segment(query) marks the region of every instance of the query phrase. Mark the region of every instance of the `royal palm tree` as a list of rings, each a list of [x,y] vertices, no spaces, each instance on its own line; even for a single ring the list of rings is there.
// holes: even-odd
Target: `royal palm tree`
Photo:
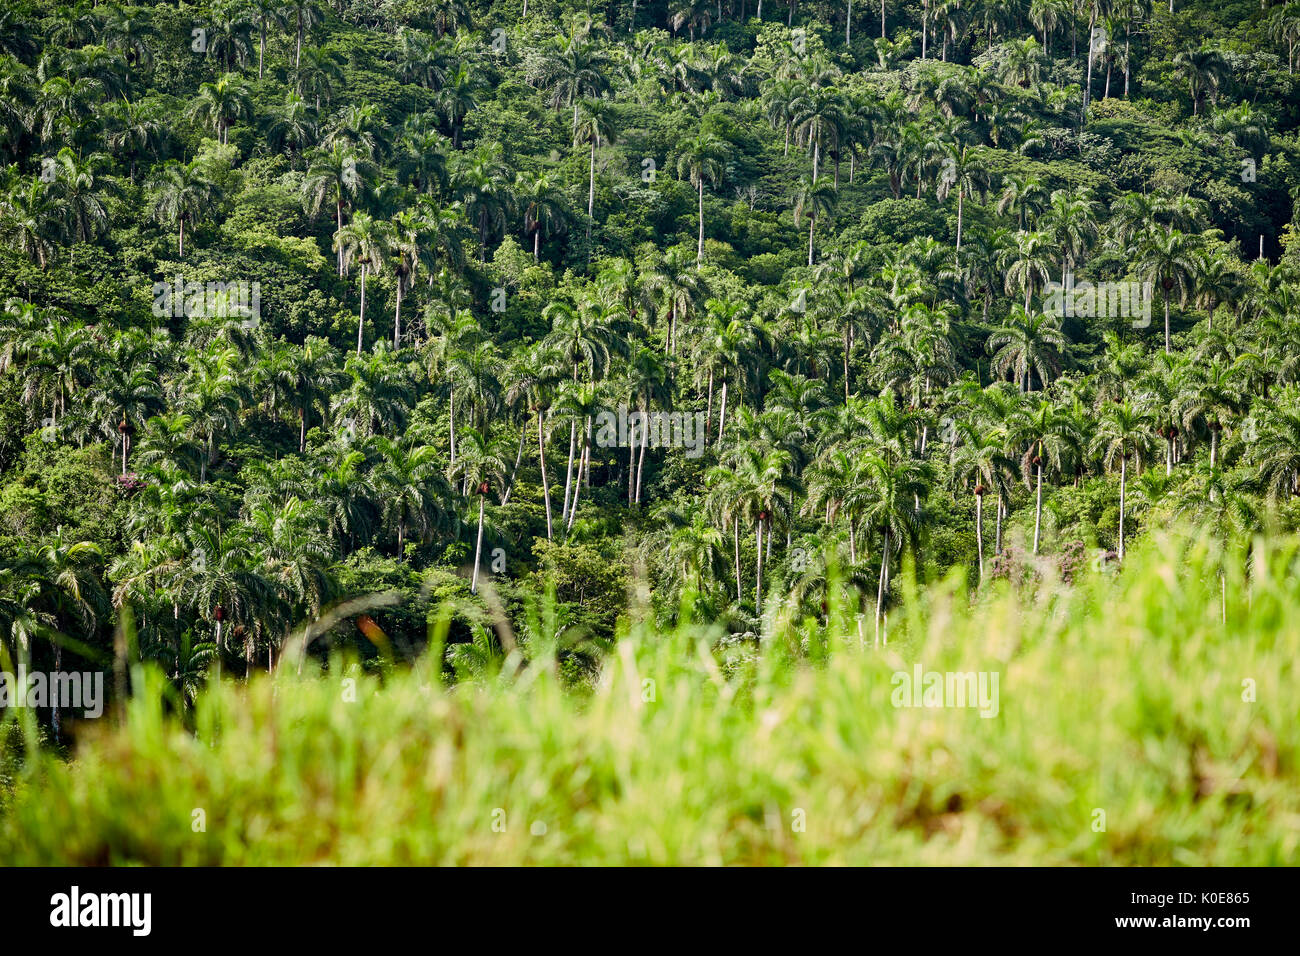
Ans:
[[[480,570],[485,517],[485,501],[489,493],[504,482],[507,469],[504,461],[486,435],[477,429],[469,428],[463,434],[460,449],[461,453],[448,475],[452,481],[460,480],[470,493],[478,496],[478,511],[474,566],[471,581],[471,593],[476,594]]]
[[[382,272],[388,241],[384,224],[377,222],[364,212],[359,211],[353,216],[351,221],[336,233],[334,243],[342,258],[344,273],[348,272],[356,264],[360,269],[360,306],[356,351],[359,356],[362,350],[365,319],[366,283],[368,275]]]
[[[1094,450],[1102,454],[1103,466],[1110,468],[1118,458],[1120,466],[1120,487],[1118,549],[1119,561],[1123,561],[1125,554],[1125,536],[1127,473],[1128,459],[1133,458],[1140,475],[1145,455],[1150,453],[1153,440],[1152,418],[1132,403],[1126,401],[1111,406],[1101,420],[1094,439]]]
[[[676,160],[677,174],[688,179],[697,192],[698,202],[698,230],[697,263],[703,260],[704,234],[704,188],[706,181],[716,185],[721,181],[724,171],[728,145],[715,134],[706,131],[698,133],[684,142],[679,149]]]
[[[824,179],[818,182],[807,176],[800,178],[793,199],[793,214],[796,228],[800,227],[805,216],[809,222],[808,255],[808,266],[814,266],[814,240],[816,223],[819,216],[829,216],[833,213],[836,202],[836,193],[832,185]]]

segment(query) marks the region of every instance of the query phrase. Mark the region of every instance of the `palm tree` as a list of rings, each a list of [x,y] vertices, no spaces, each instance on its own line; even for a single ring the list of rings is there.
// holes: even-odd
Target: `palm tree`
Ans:
[[[344,228],[344,208],[366,189],[371,170],[371,164],[352,149],[337,141],[328,152],[319,151],[310,162],[302,187],[304,204],[309,214],[315,216],[327,202],[335,207],[336,233]],[[337,269],[339,277],[344,276],[343,250],[340,245],[337,249]]]
[[[521,173],[516,176],[514,189],[523,212],[525,234],[531,234],[534,262],[539,261],[540,240],[543,232],[550,235],[563,229],[565,210],[563,195],[556,179],[546,174],[528,177]],[[594,199],[594,174],[589,191],[589,219]]]
[[[665,355],[675,355],[676,333],[679,321],[687,319],[699,300],[707,294],[706,284],[698,270],[698,262],[689,261],[688,254],[679,248],[672,248],[642,276],[642,294],[648,304],[657,304],[669,312],[668,326],[665,332]]]
[[[834,189],[824,178],[820,183],[806,176],[800,178],[794,197],[793,204],[794,219],[796,228],[800,227],[805,214],[809,221],[808,262],[810,268],[814,263],[814,238],[816,222],[819,215],[829,216],[833,213],[837,197]]]
[[[184,258],[184,241],[186,224],[195,225],[200,216],[210,208],[217,196],[217,188],[199,164],[184,165],[170,160],[156,175],[151,184],[149,214],[160,223],[175,226],[178,230],[178,258]]]
[[[1003,183],[1003,190],[996,209],[999,215],[1013,215],[1017,217],[1019,230],[1024,231],[1027,227],[1027,221],[1031,216],[1036,220],[1038,215],[1045,209],[1049,201],[1048,193],[1041,178],[1032,174],[1013,175],[1007,176]]]
[[[929,463],[910,459],[890,463],[884,458],[867,453],[862,466],[870,478],[861,508],[861,520],[864,527],[881,534],[881,562],[875,613],[875,645],[880,645],[882,615],[890,580],[890,553],[901,549],[905,542],[915,540],[922,519],[918,501],[928,496],[933,476]]]
[[[791,105],[791,123],[797,139],[812,151],[811,177],[814,181],[818,178],[821,158],[824,151],[833,149],[838,153],[840,133],[845,124],[844,103],[837,89],[832,87],[808,86],[802,88],[801,94]]]
[[[476,594],[480,570],[485,514],[485,499],[495,485],[499,487],[504,480],[507,469],[504,461],[483,432],[470,427],[463,433],[460,449],[461,453],[456,463],[449,471],[449,476],[452,481],[459,479],[471,492],[478,495],[478,517],[474,564],[471,582],[471,593]]]
[[[1022,472],[1027,483],[1033,474],[1036,487],[1035,525],[1033,553],[1038,554],[1041,540],[1042,490],[1044,470],[1049,467],[1058,472],[1062,470],[1068,457],[1077,447],[1078,439],[1072,418],[1047,399],[1041,399],[1035,404],[1029,405],[1012,415],[1008,434],[1009,446],[1023,448]]]
[[[987,350],[993,355],[991,370],[998,376],[1010,375],[1022,392],[1030,391],[1031,377],[1035,373],[1044,389],[1050,383],[1052,376],[1060,371],[1062,353],[1066,344],[1058,316],[1043,313],[1029,314],[1017,304],[1004,324],[991,333],[987,342]]]
[[[1174,57],[1173,63],[1175,72],[1186,80],[1192,102],[1194,116],[1199,114],[1201,106],[1207,98],[1213,99],[1230,72],[1228,64],[1221,52],[1209,47],[1203,46],[1198,49],[1192,49],[1181,52]]]
[[[322,15],[319,5],[313,0],[284,0],[284,13],[293,20],[296,36],[294,66],[296,70],[300,66],[302,54],[302,46],[304,34],[321,21]]]
[[[1005,290],[1008,294],[1017,289],[1023,291],[1025,297],[1024,312],[1029,313],[1033,292],[1048,281],[1051,275],[1051,261],[1047,256],[1047,237],[1041,232],[1019,232],[1015,238],[1015,249],[1008,248],[1006,255],[1008,263],[1004,285]]]
[[[1253,411],[1254,427],[1254,438],[1249,448],[1249,459],[1255,468],[1269,500],[1276,503],[1292,499],[1300,488],[1300,410],[1296,390],[1293,386],[1271,398],[1260,401],[1260,407]]]
[[[609,61],[608,55],[584,36],[576,34],[570,38],[556,40],[553,48],[542,56],[529,80],[549,92],[547,103],[557,110],[567,106],[573,109],[572,132],[576,135],[578,120],[578,105],[581,100],[599,96],[608,86],[610,72],[607,68]]]
[[[362,356],[349,355],[345,363],[345,370],[352,380],[347,392],[336,394],[332,409],[338,421],[346,422],[350,419],[354,427],[366,436],[389,431],[401,426],[405,421],[414,397],[414,389],[406,367],[398,362],[383,341],[377,343],[373,351]]]
[[[356,352],[361,355],[365,320],[366,282],[368,274],[379,274],[384,265],[385,251],[390,246],[384,223],[377,222],[365,212],[358,211],[347,225],[342,227],[335,235],[334,244],[341,257],[344,271],[348,273],[354,264],[360,266],[360,307]]]
[[[7,246],[35,262],[43,270],[54,253],[54,245],[64,232],[66,217],[66,208],[60,196],[36,176],[29,181],[13,185],[0,201],[0,235]]]
[[[680,147],[676,161],[678,176],[687,178],[696,189],[698,197],[698,230],[697,263],[703,260],[704,230],[704,186],[706,181],[716,184],[720,182],[723,175],[726,156],[726,143],[713,133],[705,131],[690,138]]]
[[[984,498],[990,491],[996,491],[1000,500],[1005,496],[1009,477],[1013,469],[1013,462],[1005,452],[1005,439],[1000,430],[984,430],[971,421],[961,420],[956,422],[957,436],[953,451],[952,466],[954,480],[964,486],[970,485],[976,501],[976,529],[978,564],[981,583],[985,574],[982,511]]]
[[[267,35],[269,28],[283,28],[286,23],[285,9],[282,0],[248,0],[246,14],[257,28],[259,33],[258,78],[263,78]]]
[[[1178,230],[1149,229],[1137,245],[1134,266],[1139,277],[1157,283],[1162,291],[1164,308],[1165,352],[1171,352],[1170,307],[1170,292],[1177,293],[1181,305],[1193,294],[1200,275],[1204,270],[1204,259],[1194,239]]]
[[[1110,407],[1100,422],[1094,441],[1094,449],[1101,452],[1105,467],[1111,467],[1118,457],[1120,465],[1120,491],[1118,549],[1119,561],[1123,561],[1125,554],[1125,531],[1127,476],[1127,461],[1133,456],[1140,475],[1144,456],[1150,453],[1153,439],[1151,417],[1130,402],[1126,401]]]
[[[548,541],[553,539],[553,523],[545,452],[546,440],[545,418],[554,399],[554,391],[564,377],[557,359],[543,342],[526,349],[520,360],[514,367],[511,385],[505,398],[509,404],[514,405],[521,401],[526,402],[529,410],[535,417],[538,431],[538,462],[542,482]]]
[[[785,515],[794,491],[792,477],[793,459],[789,451],[782,449],[765,450],[752,444],[736,447],[731,468],[736,483],[735,492],[740,511],[738,515],[754,524],[757,558],[755,596],[755,613],[762,616],[763,572],[765,560],[764,533],[769,533],[774,519]]]
[[[1052,244],[1061,250],[1061,265],[1062,283],[1066,282],[1066,274],[1072,271],[1086,254],[1097,233],[1095,217],[1095,204],[1085,192],[1072,194],[1065,190],[1056,190],[1051,194],[1048,207],[1039,219],[1038,226]]]
[[[963,144],[952,143],[945,146],[944,172],[936,189],[936,199],[943,203],[950,190],[955,188],[958,198],[956,244],[956,252],[960,253],[961,247],[963,220],[963,204],[965,196],[981,192],[986,188],[988,181],[988,172],[980,150]]]
[[[587,236],[590,241],[591,227],[594,216],[594,183],[596,151],[601,144],[613,144],[616,134],[613,118],[613,111],[609,103],[598,100],[585,99],[580,101],[578,110],[575,114],[574,139],[575,146],[586,142],[590,145],[589,166],[589,183]]]
[[[252,117],[253,111],[250,91],[243,79],[235,74],[227,73],[212,83],[201,83],[199,94],[189,107],[189,115],[197,121],[210,125],[216,133],[220,144],[225,145],[228,141],[229,127],[238,119]]]
[[[453,148],[459,149],[460,145],[464,118],[475,109],[478,103],[478,94],[487,84],[468,64],[461,64],[446,80],[444,84],[435,95],[435,103],[451,127]]]
[[[403,559],[405,551],[404,546],[407,531],[419,533],[421,541],[427,540],[428,534],[444,512],[444,501],[450,492],[437,467],[436,451],[432,446],[422,445],[414,446],[378,435],[374,442],[382,461],[376,467],[376,484],[382,500],[384,520],[395,527],[397,534],[397,558]]]

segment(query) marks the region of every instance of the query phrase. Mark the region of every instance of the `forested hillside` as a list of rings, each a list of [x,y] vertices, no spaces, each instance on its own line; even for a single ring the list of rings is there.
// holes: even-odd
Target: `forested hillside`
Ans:
[[[389,661],[415,657],[448,606],[447,673],[477,674],[520,641],[559,635],[564,679],[580,683],[634,604],[670,626],[686,600],[726,645],[758,645],[773,615],[824,622],[830,601],[848,600],[856,643],[887,642],[906,567],[924,584],[963,568],[969,590],[1119,570],[1133,541],[1154,528],[1190,522],[1223,542],[1300,522],[1300,243],[1297,239],[1300,3],[1100,0],[882,0],[881,4],[712,0],[579,4],[532,0],[252,0],[191,5],[13,2],[0,15],[0,648],[46,667],[121,658],[124,634],[192,700],[208,674],[268,669],[304,627],[308,655],[342,647]]]

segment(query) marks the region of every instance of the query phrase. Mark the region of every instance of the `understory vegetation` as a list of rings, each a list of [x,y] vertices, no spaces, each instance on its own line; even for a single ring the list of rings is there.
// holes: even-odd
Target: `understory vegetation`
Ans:
[[[165,672],[148,662],[131,664],[132,696],[118,727],[101,722],[72,765],[38,749],[0,823],[0,859],[19,864],[719,863],[1273,865],[1294,863],[1300,848],[1300,701],[1293,692],[1300,653],[1300,544],[1292,540],[1226,553],[1209,538],[1162,537],[1136,549],[1122,575],[1090,572],[1073,586],[1044,587],[1029,602],[1004,582],[970,606],[960,575],[921,591],[910,583],[887,649],[862,647],[852,606],[833,598],[827,621],[780,619],[757,656],[741,645],[717,654],[722,628],[694,620],[688,604],[675,627],[631,623],[598,676],[575,691],[560,675],[561,636],[545,630],[486,659],[474,680],[446,681],[434,653],[407,667],[368,673],[355,658],[335,656],[322,676],[288,669],[210,688],[183,723]],[[1000,673],[997,714],[982,718],[978,709],[895,707],[896,673],[919,665],[926,670]],[[446,634],[446,619],[432,630],[435,649]]]

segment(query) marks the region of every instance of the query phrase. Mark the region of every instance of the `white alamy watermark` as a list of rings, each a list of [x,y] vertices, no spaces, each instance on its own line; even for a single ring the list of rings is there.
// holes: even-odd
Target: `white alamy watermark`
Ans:
[[[684,448],[686,458],[698,458],[705,448],[706,412],[629,411],[626,405],[620,405],[617,410],[603,410],[596,415],[596,445],[602,448],[624,447],[635,448],[643,444],[652,448],[664,447]]]
[[[74,711],[81,710],[87,719],[99,718],[104,712],[103,672],[27,672],[21,665],[16,674],[0,670],[0,708],[48,708],[57,707],[62,710]]]
[[[173,282],[155,282],[152,289],[154,298],[152,309],[154,316],[161,318],[239,318],[244,328],[255,328],[260,320],[260,282],[240,280],[225,282],[211,282],[185,281],[182,275],[177,275]]]
[[[73,885],[68,893],[57,893],[51,896],[50,926],[58,928],[87,927],[91,928],[118,927],[130,928],[134,936],[141,937],[151,935],[151,893],[82,893],[77,885]]]
[[[890,681],[895,687],[890,697],[894,707],[937,708],[978,708],[982,718],[996,717],[999,712],[999,671],[955,672],[925,671],[920,662],[914,665],[913,672],[896,671]]]
[[[1045,288],[1044,312],[1063,317],[1104,317],[1132,319],[1133,328],[1145,328],[1151,325],[1152,283],[1135,281],[1108,281],[1093,283],[1086,280],[1076,283],[1073,273],[1065,272],[1064,283],[1048,282]]]

